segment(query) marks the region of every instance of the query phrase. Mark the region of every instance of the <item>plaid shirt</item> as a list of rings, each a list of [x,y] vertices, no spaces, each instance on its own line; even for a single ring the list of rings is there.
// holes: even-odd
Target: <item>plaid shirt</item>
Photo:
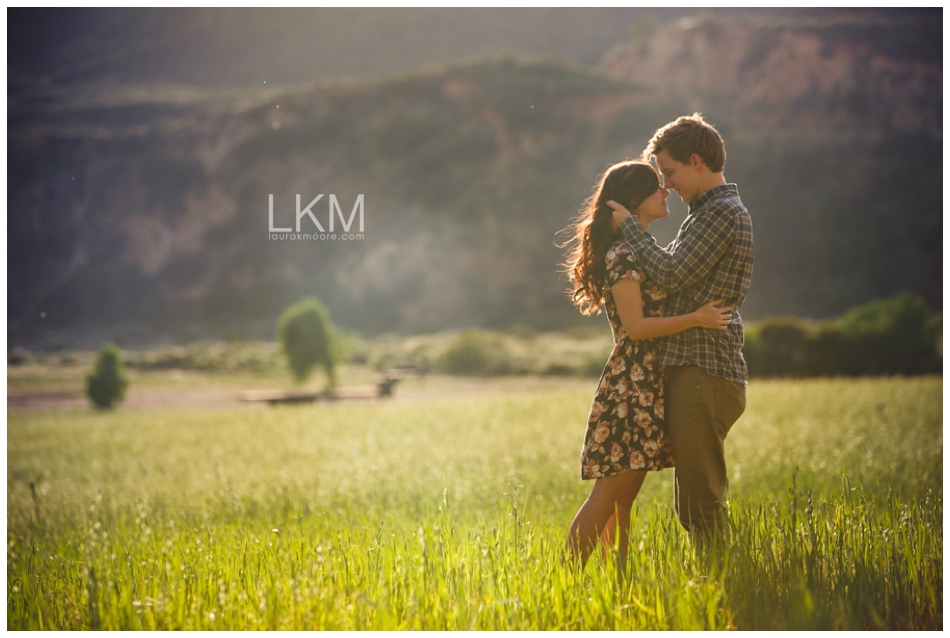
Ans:
[[[725,332],[701,328],[693,328],[661,339],[658,356],[660,368],[695,365],[712,375],[745,385],[748,377],[746,364],[741,352],[745,335],[738,310],[750,288],[753,262],[753,235],[750,215],[741,202],[735,183],[715,187],[700,194],[689,204],[689,213],[673,242],[665,249],[658,246],[652,236],[643,229],[636,214],[624,219],[618,226],[622,236],[637,255],[646,274],[669,293],[667,309],[669,315],[682,315],[693,311],[708,301],[724,299],[726,305],[735,310],[732,321]]]

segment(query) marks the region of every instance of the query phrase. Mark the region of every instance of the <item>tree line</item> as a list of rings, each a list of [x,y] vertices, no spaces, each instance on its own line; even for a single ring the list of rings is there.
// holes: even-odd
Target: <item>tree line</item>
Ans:
[[[772,317],[747,325],[743,352],[751,377],[808,377],[935,374],[942,371],[942,319],[932,315],[923,299],[906,292],[896,296],[857,306],[838,319],[818,322],[792,317]],[[325,375],[327,393],[336,386],[338,366],[347,358],[343,335],[334,325],[327,310],[319,300],[311,296],[286,309],[278,321],[276,335],[289,370],[295,382],[302,383],[319,367]],[[590,357],[570,364],[560,361],[543,370],[523,368],[507,349],[502,334],[471,330],[459,333],[432,362],[423,362],[422,367],[446,374],[466,376],[485,376],[531,374],[597,376],[602,371],[604,358]],[[121,351],[113,344],[106,344],[101,350],[86,380],[86,392],[93,404],[101,408],[111,408],[123,399],[128,386]]]
[[[938,373],[942,371],[942,318],[932,316],[923,299],[906,292],[892,297],[873,301],[853,308],[840,318],[821,322],[812,322],[792,317],[769,317],[748,326],[743,352],[751,377],[807,377],[885,375],[916,375]]]

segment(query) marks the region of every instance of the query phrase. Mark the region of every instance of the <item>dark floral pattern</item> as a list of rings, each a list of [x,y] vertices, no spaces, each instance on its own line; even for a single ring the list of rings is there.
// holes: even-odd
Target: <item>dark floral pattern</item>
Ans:
[[[663,381],[657,369],[657,340],[632,340],[625,332],[610,288],[621,279],[628,278],[640,282],[644,316],[664,316],[666,292],[647,279],[631,249],[624,242],[617,242],[606,253],[606,264],[608,288],[605,301],[606,314],[613,332],[615,346],[606,364],[591,407],[581,460],[581,477],[586,480],[608,476],[628,470],[660,470],[674,466],[674,461],[665,430]]]

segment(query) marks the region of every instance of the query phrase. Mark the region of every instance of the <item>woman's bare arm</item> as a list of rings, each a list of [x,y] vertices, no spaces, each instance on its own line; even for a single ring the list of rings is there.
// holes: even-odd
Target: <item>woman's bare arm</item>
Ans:
[[[630,338],[634,340],[650,339],[670,335],[693,328],[700,327],[725,331],[732,318],[731,308],[719,306],[723,300],[711,301],[690,314],[664,317],[644,317],[640,283],[634,279],[624,278],[615,283],[611,289],[624,329]]]

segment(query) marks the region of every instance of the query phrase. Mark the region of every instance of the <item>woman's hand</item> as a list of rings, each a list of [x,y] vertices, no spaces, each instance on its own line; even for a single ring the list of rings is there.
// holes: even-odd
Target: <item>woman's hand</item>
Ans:
[[[696,319],[698,327],[717,330],[721,331],[725,331],[731,322],[733,315],[731,307],[723,307],[724,299],[719,300],[711,301],[703,305],[693,313]]]
[[[605,203],[613,209],[611,224],[611,233],[616,234],[621,221],[631,215],[630,211],[622,205],[612,200],[609,200]]]

